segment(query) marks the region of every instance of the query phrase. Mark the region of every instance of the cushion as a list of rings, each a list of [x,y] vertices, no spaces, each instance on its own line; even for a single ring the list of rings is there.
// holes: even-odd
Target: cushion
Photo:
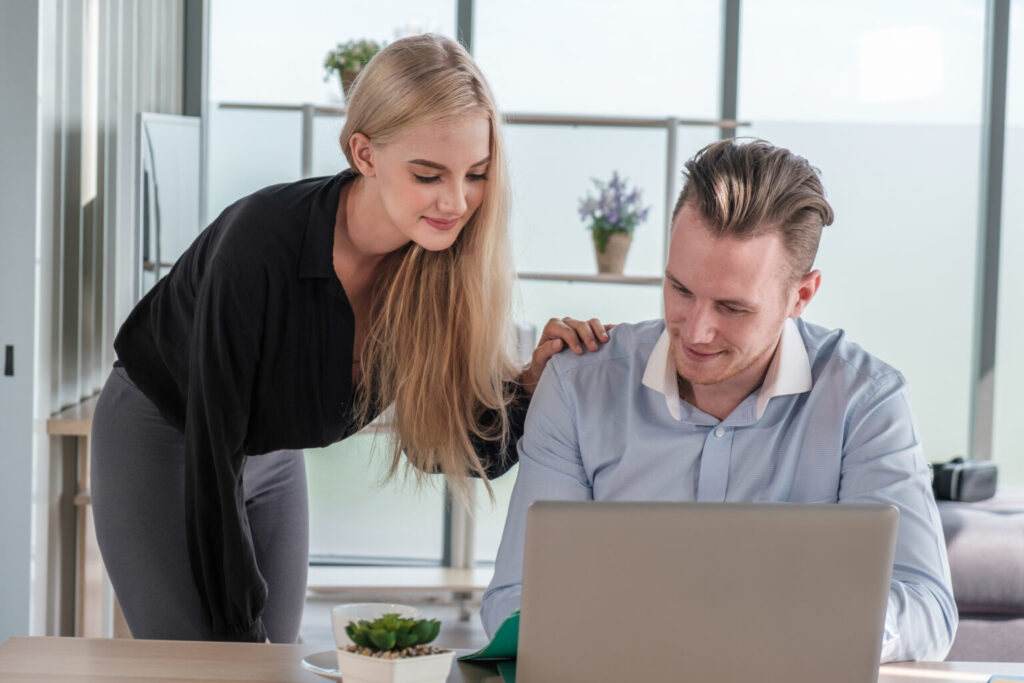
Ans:
[[[954,596],[961,613],[1004,615],[1024,615],[1024,491],[1019,497],[1001,492],[994,499],[973,503],[939,502],[949,559]]]

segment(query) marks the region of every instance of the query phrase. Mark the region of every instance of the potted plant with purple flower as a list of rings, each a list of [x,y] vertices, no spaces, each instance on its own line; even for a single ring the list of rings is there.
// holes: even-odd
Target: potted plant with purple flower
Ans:
[[[592,179],[597,191],[596,197],[589,194],[580,200],[578,211],[582,220],[589,223],[587,227],[592,234],[599,273],[621,274],[635,228],[647,218],[650,208],[642,205],[641,189],[637,188],[629,189],[627,180],[614,171],[611,180],[606,183],[596,179]]]

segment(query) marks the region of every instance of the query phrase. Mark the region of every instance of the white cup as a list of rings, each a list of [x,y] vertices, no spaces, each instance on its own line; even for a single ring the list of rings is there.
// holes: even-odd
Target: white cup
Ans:
[[[406,605],[389,603],[352,603],[336,605],[331,610],[332,627],[337,648],[342,648],[353,644],[347,634],[345,629],[351,621],[365,620],[372,621],[386,614],[398,614],[405,618],[417,618],[421,617],[421,611],[415,607]]]

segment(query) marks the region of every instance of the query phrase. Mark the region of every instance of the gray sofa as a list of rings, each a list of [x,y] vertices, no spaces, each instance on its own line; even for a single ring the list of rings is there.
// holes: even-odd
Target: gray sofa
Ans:
[[[973,503],[939,502],[939,509],[943,524],[949,557],[953,588],[960,618],[958,631],[947,660],[964,661],[1024,661],[1024,487],[1000,487],[996,496],[990,500]]]

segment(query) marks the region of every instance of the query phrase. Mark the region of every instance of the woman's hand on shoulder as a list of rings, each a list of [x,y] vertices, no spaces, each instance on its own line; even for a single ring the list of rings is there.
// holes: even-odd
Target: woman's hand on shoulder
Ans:
[[[553,318],[549,320],[543,329],[539,343],[533,352],[531,360],[518,380],[521,385],[531,396],[548,361],[552,356],[566,348],[571,349],[577,356],[589,351],[597,351],[609,338],[608,332],[614,325],[606,325],[596,318],[585,321],[565,317],[560,319]]]

